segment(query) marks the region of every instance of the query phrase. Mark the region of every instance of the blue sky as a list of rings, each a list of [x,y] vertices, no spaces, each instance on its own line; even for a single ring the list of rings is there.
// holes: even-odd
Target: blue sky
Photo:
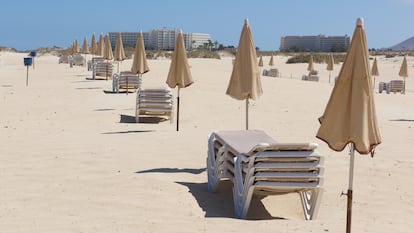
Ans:
[[[275,0],[168,0],[102,0],[98,1],[78,0],[65,1],[49,0],[3,0],[1,4],[0,25],[0,46],[14,47],[20,50],[51,46],[69,47],[75,38],[81,41],[86,36],[89,42],[93,33],[99,34],[114,31],[146,31],[166,27],[170,29],[180,29],[184,32],[192,32],[207,33],[211,35],[213,40],[223,44],[237,46],[244,19],[248,18],[256,46],[263,50],[278,50],[281,36],[292,35],[352,35],[357,17],[364,17],[365,26],[369,48],[380,48],[392,46],[404,40],[414,36],[414,27],[410,25],[414,22],[414,0],[287,0],[283,1]]]

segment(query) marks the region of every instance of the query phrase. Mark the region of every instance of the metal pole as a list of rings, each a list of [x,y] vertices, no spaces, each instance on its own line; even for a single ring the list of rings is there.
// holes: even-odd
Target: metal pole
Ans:
[[[26,86],[28,86],[28,78],[29,66],[27,66],[27,73],[26,82]]]
[[[331,71],[329,71],[329,82],[330,84],[331,75]]]
[[[246,130],[248,130],[248,120],[249,122],[248,115],[249,102],[249,98],[246,98]]]
[[[404,76],[404,94],[405,96],[406,84],[406,78]]]
[[[108,81],[108,72],[109,60],[107,60],[106,69],[106,81]]]
[[[127,74],[126,76],[126,93],[128,96],[128,78],[129,78]],[[120,78],[120,73],[119,76]],[[119,64],[119,63],[118,62],[118,64]]]
[[[176,131],[179,131],[179,110],[180,96],[179,97],[180,93],[180,87],[178,87],[177,96],[177,120]]]
[[[353,143],[351,143],[350,146],[350,158],[349,185],[347,195],[347,214],[346,229],[346,233],[350,233],[351,231],[352,210],[353,188],[353,183],[354,163],[354,154],[355,152]]]

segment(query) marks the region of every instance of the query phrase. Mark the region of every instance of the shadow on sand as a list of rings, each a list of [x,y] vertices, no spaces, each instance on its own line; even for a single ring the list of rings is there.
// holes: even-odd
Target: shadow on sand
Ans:
[[[167,120],[166,118],[160,117],[152,116],[150,117],[139,117],[139,121],[138,123],[149,124],[158,124]],[[137,123],[136,120],[136,117],[134,116],[127,115],[121,114],[120,117],[120,123]]]
[[[414,122],[414,120],[406,119],[391,119],[390,121],[406,122]]]
[[[195,169],[187,168],[155,168],[153,169],[146,170],[140,171],[135,172],[138,173],[185,173],[196,174],[200,174],[205,171],[206,171],[206,168]]]
[[[208,191],[207,187],[207,183],[176,182],[178,184],[185,186],[189,189],[189,193],[191,193],[198,203],[200,207],[205,213],[205,217],[216,217],[235,218],[234,214],[234,210],[232,190],[232,183],[229,181],[225,182],[221,182],[216,192],[213,193]],[[254,196],[251,202],[247,218],[249,220],[260,220],[281,219],[285,218],[274,217],[270,215],[261,201],[264,198],[260,196]]]
[[[109,132],[105,132],[101,134],[122,134],[137,133],[141,133],[154,132],[154,130],[129,130],[127,131],[123,131]]]

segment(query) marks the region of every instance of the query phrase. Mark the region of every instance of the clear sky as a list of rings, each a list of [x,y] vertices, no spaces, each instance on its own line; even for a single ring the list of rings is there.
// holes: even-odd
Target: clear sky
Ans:
[[[146,31],[166,27],[170,29],[180,29],[184,32],[194,32],[211,34],[212,40],[225,45],[232,45],[237,46],[244,20],[248,18],[256,46],[263,50],[279,50],[280,36],[295,35],[314,35],[323,34],[327,36],[346,35],[352,36],[357,16],[364,18],[365,26],[369,48],[382,48],[392,46],[414,35],[414,0],[259,0],[123,0],[72,0],[68,1],[50,0],[2,0],[0,10],[0,46],[14,47],[20,50],[32,49],[51,46],[68,47],[76,38],[81,42],[86,35],[89,43],[93,32],[97,34],[118,31]]]

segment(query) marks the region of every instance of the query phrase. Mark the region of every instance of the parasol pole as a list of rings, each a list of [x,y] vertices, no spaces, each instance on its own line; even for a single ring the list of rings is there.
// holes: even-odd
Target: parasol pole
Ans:
[[[329,82],[330,84],[331,75],[331,71],[329,71]]]
[[[108,81],[108,72],[109,60],[107,60],[106,69],[105,68],[106,72],[106,81]]]
[[[179,111],[180,95],[180,88],[178,85],[177,98],[177,122],[176,131],[179,131]]]
[[[129,76],[127,74],[126,79],[126,94],[127,96],[129,91],[128,90],[128,80]],[[120,77],[120,74],[119,75]]]
[[[248,112],[249,100],[248,99],[250,98],[246,98],[246,130],[248,130]]]
[[[346,233],[350,233],[351,231],[352,204],[353,194],[353,183],[354,163],[354,155],[355,151],[354,147],[354,143],[351,143],[350,146],[350,164],[349,185],[347,194],[347,212],[346,229]]]
[[[403,91],[405,96],[406,84],[406,77],[404,77],[404,90]]]

